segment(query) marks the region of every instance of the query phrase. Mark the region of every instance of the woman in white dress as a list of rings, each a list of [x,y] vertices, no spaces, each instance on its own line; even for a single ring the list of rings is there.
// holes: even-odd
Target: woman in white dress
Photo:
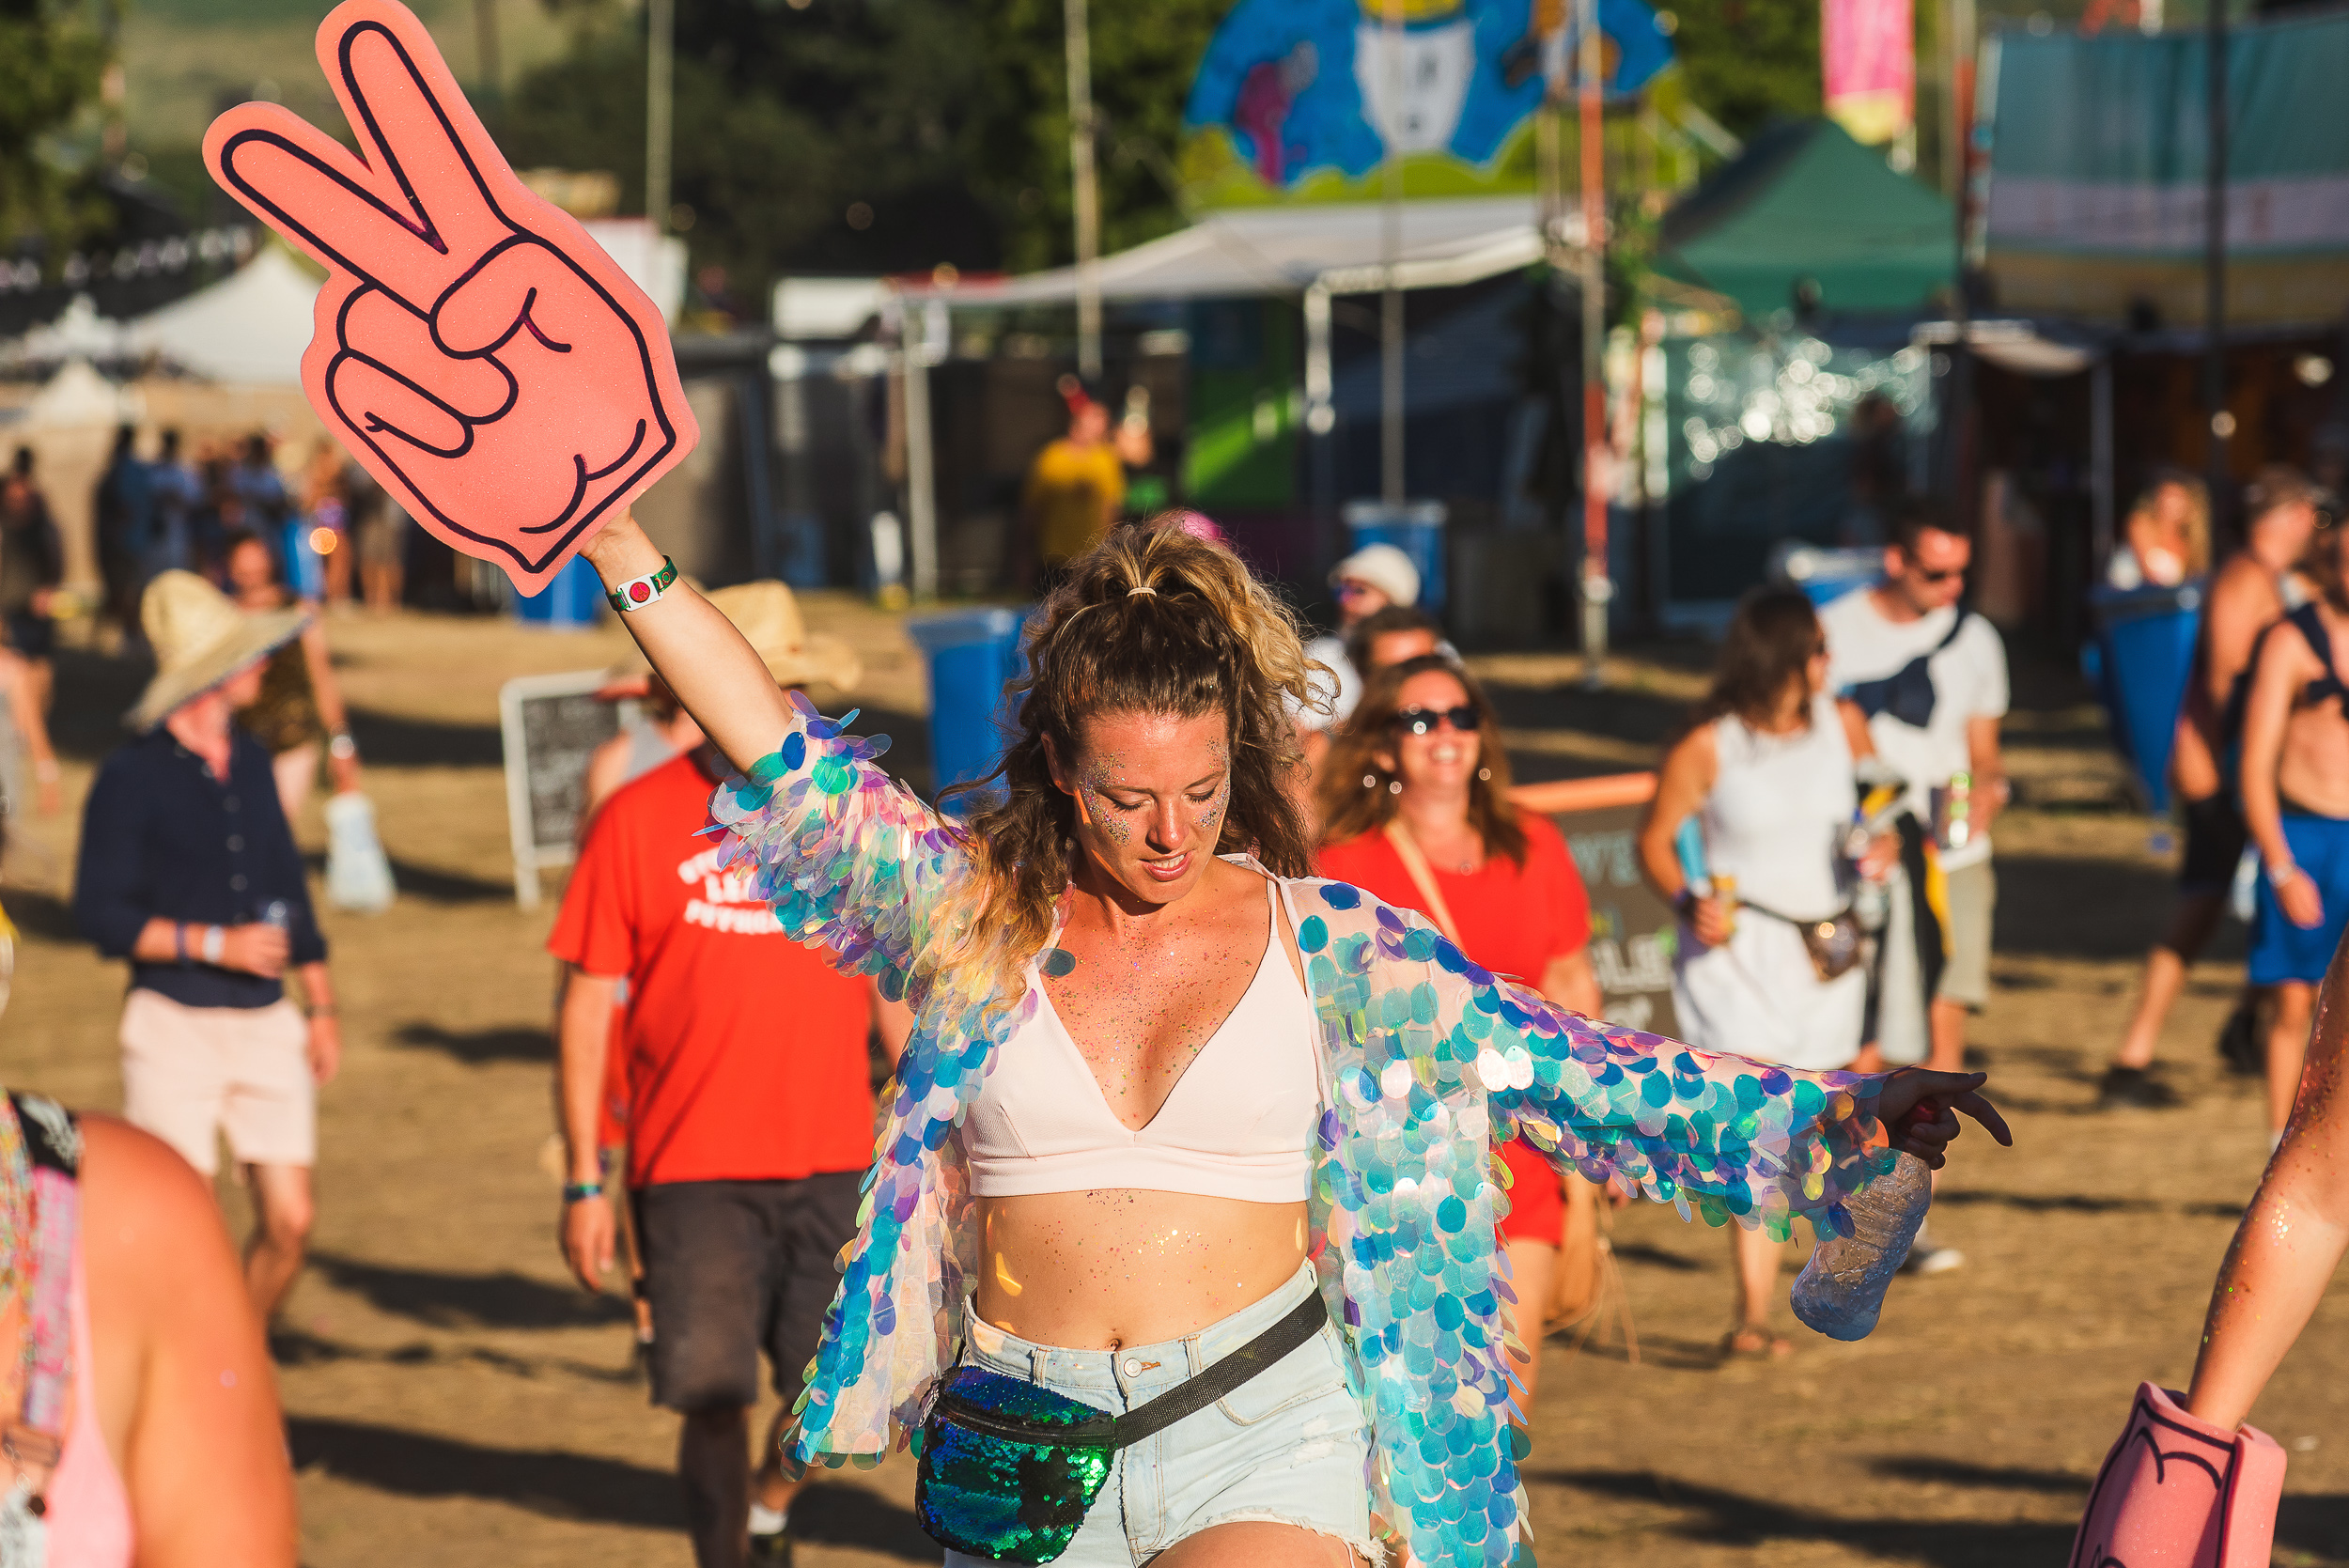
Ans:
[[[1828,646],[1813,607],[1798,590],[1769,588],[1748,595],[1727,630],[1714,681],[1689,729],[1669,752],[1640,842],[1643,870],[1681,914],[1672,992],[1680,1031],[1691,1043],[1711,1048],[1733,1038],[1758,1058],[1808,1071],[1849,1067],[1862,1046],[1867,983],[1849,902],[1856,869],[1845,854],[1859,804],[1854,760],[1872,751],[1863,719],[1824,693]],[[1725,1358],[1784,1356],[1792,1347],[1766,1326],[1769,1299],[1785,1243],[1737,1232],[1738,1321],[1721,1346]],[[1702,835],[1702,864],[1684,864],[1681,843],[1692,816]],[[1890,845],[1865,856],[1872,872],[1890,857]]]

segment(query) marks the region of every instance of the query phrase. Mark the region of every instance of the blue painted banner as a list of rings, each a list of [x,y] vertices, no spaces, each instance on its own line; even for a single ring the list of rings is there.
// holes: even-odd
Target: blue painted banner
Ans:
[[[1464,194],[1532,188],[1529,121],[1549,85],[1569,83],[1577,39],[1565,0],[1403,0],[1400,27],[1389,32],[1383,0],[1239,0],[1208,43],[1187,106],[1183,173],[1196,201],[1206,207],[1282,200],[1376,199],[1389,147],[1402,155],[1408,194]],[[1618,99],[1636,94],[1672,60],[1670,43],[1653,9],[1640,0],[1599,0],[1607,89]]]

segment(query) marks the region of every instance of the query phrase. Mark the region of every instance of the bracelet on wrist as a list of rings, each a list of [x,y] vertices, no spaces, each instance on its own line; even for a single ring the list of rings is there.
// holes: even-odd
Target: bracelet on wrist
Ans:
[[[334,731],[330,737],[327,749],[330,756],[337,760],[354,759],[358,754],[355,740],[347,728]]]
[[[2280,891],[2302,873],[2295,861],[2287,860],[2280,862],[2263,862],[2265,874],[2271,886]]]
[[[173,922],[173,927],[178,962],[184,967],[190,962],[187,924],[183,922]]]
[[[219,966],[225,954],[226,929],[218,924],[205,926],[200,956],[207,965]]]
[[[567,1184],[563,1189],[563,1201],[567,1205],[585,1200],[602,1198],[603,1187],[599,1180]]]
[[[678,573],[674,560],[664,555],[661,567],[653,572],[628,580],[607,592],[607,597],[616,612],[624,613],[643,609],[658,601],[677,581]]]

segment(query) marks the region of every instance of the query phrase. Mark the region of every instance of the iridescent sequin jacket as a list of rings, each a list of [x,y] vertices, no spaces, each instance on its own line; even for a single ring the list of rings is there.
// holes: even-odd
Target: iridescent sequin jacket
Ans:
[[[1492,1150],[1517,1133],[1595,1180],[1620,1176],[1716,1225],[1734,1219],[1782,1235],[1794,1215],[1849,1233],[1845,1200],[1892,1162],[1873,1110],[1880,1078],[1794,1072],[1584,1019],[1475,966],[1423,920],[1344,884],[1301,878],[1282,883],[1318,1017],[1329,1102],[1320,1124],[1310,1207],[1311,1247],[1324,1293],[1353,1350],[1355,1385],[1374,1434],[1368,1480],[1374,1510],[1424,1564],[1507,1563],[1524,1517],[1508,1430],[1501,1303],[1513,1300],[1494,1234],[1506,1203]],[[871,1466],[919,1426],[933,1382],[953,1358],[959,1304],[976,1277],[975,1216],[957,1129],[1001,1043],[1035,1004],[1031,994],[1009,1007],[923,965],[941,897],[969,865],[956,832],[871,763],[888,742],[849,737],[795,695],[803,722],[773,755],[720,787],[711,804],[729,865],[749,874],[790,934],[911,1002],[917,1020],[886,1104],[854,1241],[842,1254],[843,1280],[800,1402],[795,1452],[804,1461]]]

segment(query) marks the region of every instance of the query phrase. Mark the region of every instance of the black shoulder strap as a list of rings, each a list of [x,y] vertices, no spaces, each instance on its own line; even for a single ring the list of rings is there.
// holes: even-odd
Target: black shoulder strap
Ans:
[[[2330,674],[2333,665],[2330,639],[2316,604],[2311,600],[2287,611],[2285,616],[2304,637],[2312,652]]]
[[[1967,625],[1970,613],[1961,606],[1957,610],[1950,630],[1933,651],[1937,654],[1952,646]]]

